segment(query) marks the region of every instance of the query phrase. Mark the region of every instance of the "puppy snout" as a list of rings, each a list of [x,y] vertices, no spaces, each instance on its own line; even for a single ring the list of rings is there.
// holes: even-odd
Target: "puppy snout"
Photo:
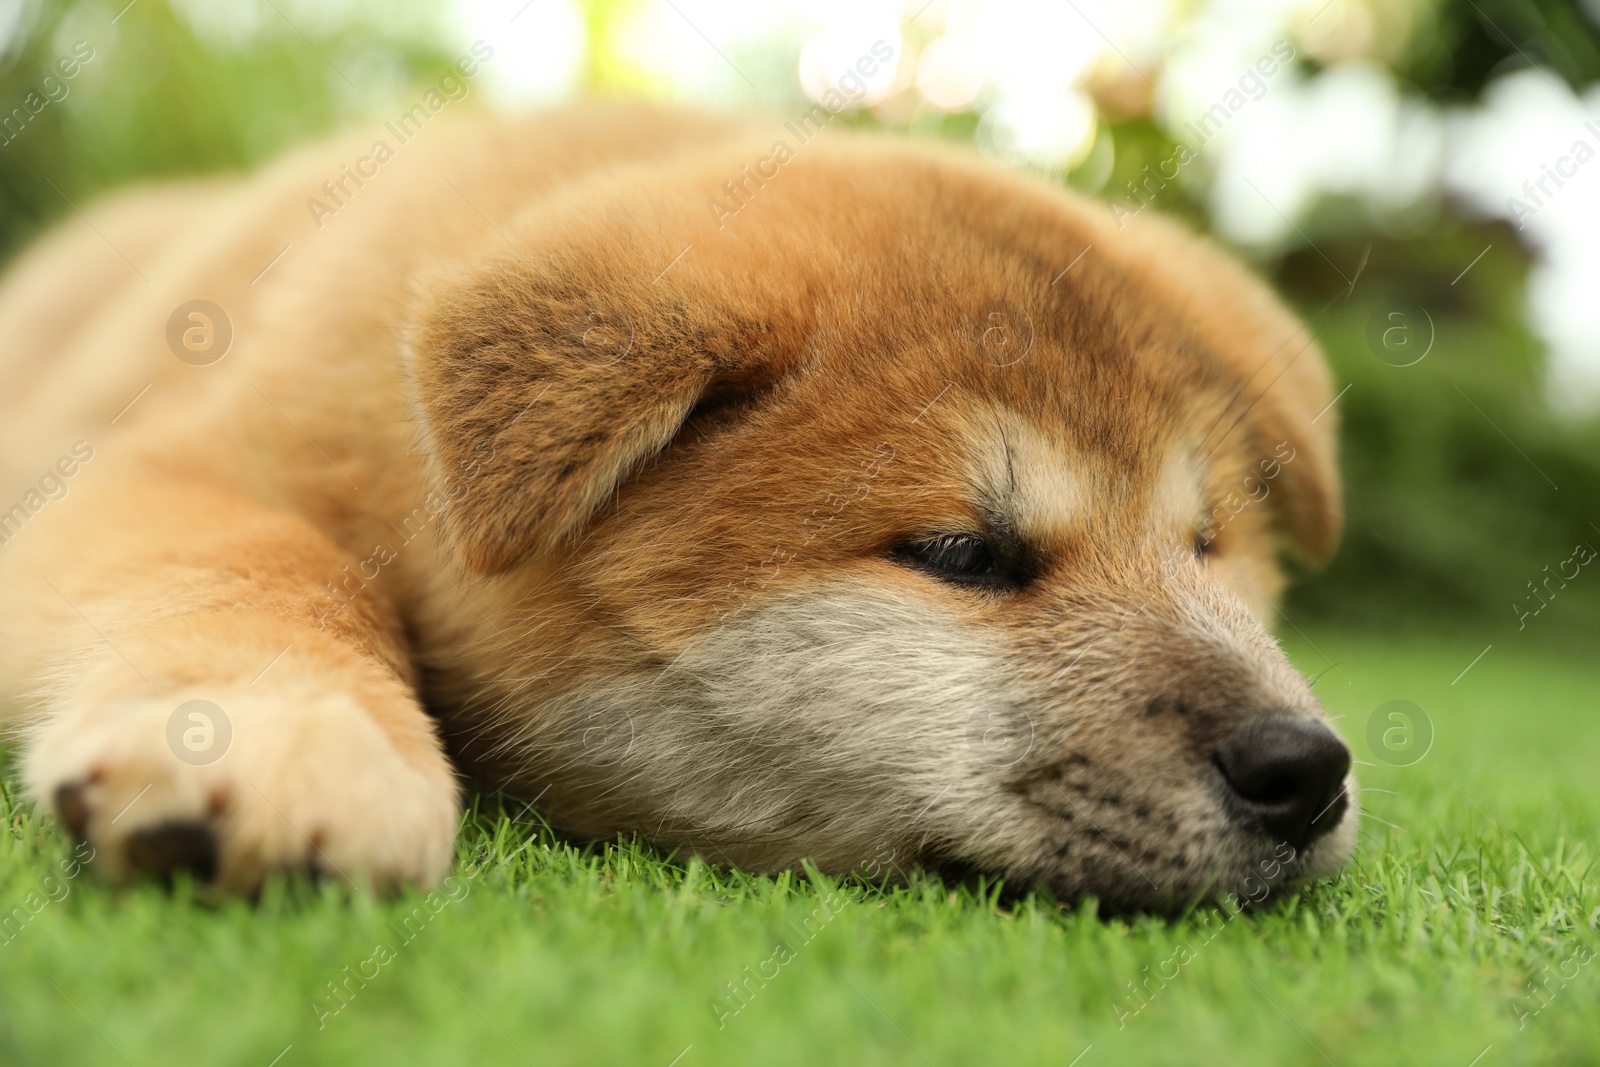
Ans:
[[[1235,805],[1245,820],[1258,824],[1263,831],[1301,851],[1340,822],[1348,805],[1344,782],[1352,760],[1348,749],[1327,727],[1318,722],[1271,720],[1253,722],[1236,730],[1215,752],[1216,762],[1234,796]]]

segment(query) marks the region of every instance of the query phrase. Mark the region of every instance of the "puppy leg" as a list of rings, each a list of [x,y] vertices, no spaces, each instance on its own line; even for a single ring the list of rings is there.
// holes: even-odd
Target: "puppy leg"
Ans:
[[[187,868],[230,889],[249,892],[274,868],[311,868],[329,876],[377,885],[437,880],[450,864],[459,809],[456,781],[430,721],[416,698],[399,619],[374,588],[363,590],[335,614],[326,585],[350,559],[305,521],[202,486],[149,482],[73,501],[68,516],[9,556],[0,576],[0,627],[6,628],[5,682],[35,694],[23,762],[30,791],[96,851],[94,865],[116,878]]]

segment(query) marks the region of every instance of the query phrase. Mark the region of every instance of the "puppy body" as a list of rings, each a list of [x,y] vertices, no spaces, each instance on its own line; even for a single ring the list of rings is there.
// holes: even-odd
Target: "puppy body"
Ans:
[[[1214,753],[1252,722],[1316,722],[1319,705],[1263,629],[1279,589],[1278,546],[1325,557],[1338,530],[1327,374],[1308,336],[1250,276],[1197,240],[1150,219],[1118,229],[1093,205],[958,154],[884,139],[832,135],[792,146],[774,171],[776,127],[654,111],[602,109],[524,119],[443,121],[398,147],[373,178],[337,185],[369,140],[322,144],[256,177],[124,195],[35,248],[0,288],[5,482],[18,502],[0,554],[0,681],[28,728],[27,780],[119,873],[183,862],[247,889],[273,868],[308,864],[379,881],[437,878],[448,866],[458,809],[456,770],[535,800],[556,824],[592,836],[628,832],[761,869],[812,859],[837,872],[931,863],[977,867],[1130,906],[1165,906],[1279,867],[1285,880],[1334,870],[1350,852],[1355,815],[1347,782],[1331,822],[1284,845],[1240,809]],[[217,361],[175,356],[168,319],[195,298],[223,309],[233,342]],[[184,748],[191,699],[221,708],[229,738],[219,759]],[[52,499],[29,488],[79,441],[93,451]],[[982,555],[950,568],[943,544]]]

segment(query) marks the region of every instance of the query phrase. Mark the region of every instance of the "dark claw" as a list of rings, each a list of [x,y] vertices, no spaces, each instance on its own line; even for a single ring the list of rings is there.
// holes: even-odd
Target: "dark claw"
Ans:
[[[90,816],[90,809],[84,794],[84,783],[69,783],[59,786],[55,792],[54,800],[58,818],[70,833],[77,844],[87,841],[87,827]]]
[[[126,858],[131,870],[153,875],[169,883],[178,870],[188,871],[202,882],[211,882],[215,877],[218,865],[218,848],[216,836],[209,827],[201,823],[170,821],[132,832],[126,840]]]

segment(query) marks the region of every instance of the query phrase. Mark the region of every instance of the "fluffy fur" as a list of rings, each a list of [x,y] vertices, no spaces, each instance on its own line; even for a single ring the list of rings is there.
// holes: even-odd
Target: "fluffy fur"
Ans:
[[[13,507],[0,552],[0,688],[26,732],[26,779],[116,875],[186,864],[244,891],[273,869],[311,865],[356,880],[430,882],[448,869],[462,776],[526,797],[575,834],[635,833],[753,868],[942,865],[981,869],[1130,907],[1168,907],[1267,870],[1287,881],[1334,871],[1352,850],[1355,813],[1294,857],[1231,815],[1212,752],[1233,729],[1259,718],[1321,720],[1321,706],[1264,630],[1281,587],[1280,549],[1324,559],[1340,527],[1327,372],[1308,335],[1249,273],[1178,227],[1142,216],[1119,229],[1097,205],[949,149],[833,132],[806,144],[733,215],[707,207],[774,139],[765,123],[613,107],[514,119],[440,120],[316,223],[305,204],[366,141],[320,144],[252,177],[123,194],[24,255],[0,290],[0,472]],[[1018,588],[972,588],[943,581],[896,554],[909,539],[977,532],[1008,548],[1028,575]],[[199,297],[225,309],[235,338],[224,359],[202,367],[176,359],[165,338],[172,309]],[[174,708],[209,699],[232,721],[229,750],[203,767],[177,758],[166,734]],[[79,440],[92,451],[53,500],[29,487]]]

